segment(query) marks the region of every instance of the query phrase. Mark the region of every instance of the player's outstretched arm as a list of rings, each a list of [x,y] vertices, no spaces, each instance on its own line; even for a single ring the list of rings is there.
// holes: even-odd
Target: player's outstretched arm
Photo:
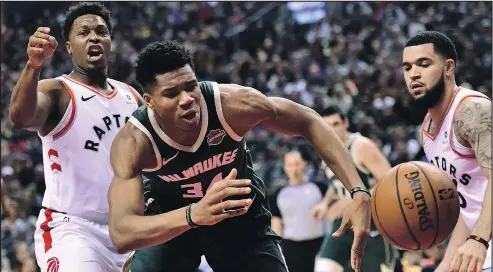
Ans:
[[[30,37],[27,51],[29,59],[16,84],[12,93],[9,109],[9,119],[16,128],[36,131],[40,131],[43,127],[49,115],[56,104],[60,91],[64,90],[63,82],[53,79],[45,80],[38,82],[42,64],[46,59],[52,55],[57,45],[55,38],[49,35],[50,28],[41,27]]]
[[[328,166],[339,178],[348,190],[358,187],[365,188],[352,162],[348,151],[331,127],[325,123],[321,116],[311,109],[283,98],[268,98],[257,90],[236,85],[221,85],[221,100],[224,117],[236,134],[242,135],[255,126],[259,126],[288,135],[304,137],[314,146]],[[347,229],[352,228],[355,235],[351,256],[352,268],[358,271],[370,229],[371,208],[369,195],[359,192],[354,195],[354,200],[345,213],[341,227],[334,235],[340,237]]]
[[[482,209],[479,218],[472,231],[471,235],[482,238],[488,242],[491,238],[492,229],[491,222],[491,214],[492,210],[491,201],[491,173],[492,169],[491,150],[491,135],[492,131],[491,126],[491,101],[485,98],[479,97],[468,97],[458,107],[454,115],[454,132],[458,139],[463,145],[470,146],[474,151],[476,159],[484,174],[488,180],[488,184],[484,195]],[[476,266],[479,271],[484,264],[486,253],[486,246],[474,240],[467,240],[465,244],[459,248],[452,262],[452,268],[456,271],[473,271]]]
[[[111,184],[108,195],[110,212],[110,219],[109,224],[110,236],[118,252],[122,253],[164,243],[192,228],[186,217],[186,207],[178,209],[162,214],[150,216],[144,216],[144,196],[142,176],[142,169],[151,169],[156,167],[155,155],[148,137],[129,122],[119,131],[111,147],[111,161],[115,175]],[[250,194],[251,190],[248,186],[252,181],[236,179],[237,170],[233,170],[227,177],[212,186],[201,200],[190,207],[191,213],[191,221],[198,226],[213,225],[225,219],[245,214],[252,203],[252,199],[231,200],[221,201],[229,196]],[[236,209],[233,211],[224,212],[228,209]]]
[[[227,122],[238,135],[243,135],[252,128],[258,125],[267,129],[275,131],[292,136],[301,136],[307,139],[317,150],[327,165],[339,178],[348,190],[358,186],[364,188],[364,186],[351,160],[347,149],[331,127],[323,121],[322,117],[313,110],[287,99],[275,97],[267,97],[255,89],[232,84],[220,84],[223,113]]]

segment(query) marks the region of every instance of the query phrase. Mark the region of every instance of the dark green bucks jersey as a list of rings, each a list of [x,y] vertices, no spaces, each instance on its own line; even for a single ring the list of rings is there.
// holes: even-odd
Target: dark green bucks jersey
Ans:
[[[254,203],[247,214],[256,213],[255,219],[264,219],[265,224],[270,223],[270,214],[267,209],[265,185],[261,179],[257,177],[252,168],[252,160],[244,139],[236,134],[226,122],[223,116],[218,84],[214,82],[199,82],[201,93],[201,130],[197,141],[191,146],[184,146],[178,143],[165,134],[154,117],[154,112],[144,105],[135,111],[129,121],[148,136],[151,141],[158,164],[156,169],[143,169],[146,210],[147,215],[167,212],[200,201],[211,185],[227,176],[234,167],[238,172],[237,179],[250,179],[252,183],[252,193],[248,196],[241,196],[241,198],[255,197]]]

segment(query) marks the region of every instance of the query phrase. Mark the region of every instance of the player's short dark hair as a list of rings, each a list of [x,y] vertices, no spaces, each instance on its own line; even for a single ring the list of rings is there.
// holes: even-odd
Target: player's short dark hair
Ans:
[[[319,112],[320,116],[324,117],[336,114],[340,116],[342,120],[345,120],[346,118],[346,116],[340,108],[336,106],[329,106]]]
[[[184,67],[188,64],[194,70],[193,58],[191,52],[182,45],[176,41],[165,41],[163,42],[154,42],[148,45],[138,54],[136,72],[136,79],[142,86],[145,92],[150,92],[150,88],[155,82],[157,74],[158,75],[170,72]]]
[[[429,43],[433,44],[435,51],[442,56],[448,59],[452,59],[456,64],[458,57],[457,52],[454,44],[450,38],[443,33],[436,31],[424,31],[419,33],[412,37],[406,42],[405,47],[420,45]]]
[[[104,5],[98,2],[80,2],[80,3],[70,6],[65,15],[65,20],[61,23],[62,31],[62,37],[66,42],[69,38],[70,32],[74,21],[79,17],[89,14],[96,15],[102,17],[105,22],[110,34],[112,33],[111,13]]]

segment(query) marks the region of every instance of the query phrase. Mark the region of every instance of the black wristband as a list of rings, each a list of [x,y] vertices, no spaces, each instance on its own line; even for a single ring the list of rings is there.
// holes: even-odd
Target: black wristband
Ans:
[[[482,244],[486,247],[487,250],[489,247],[489,242],[484,239],[478,236],[474,235],[471,235],[466,239],[470,240],[468,239],[474,240],[481,243]]]
[[[351,197],[352,199],[355,197],[353,197],[355,193],[359,192],[363,192],[367,194],[371,197],[371,194],[367,189],[359,187],[354,187],[354,188],[350,190]]]
[[[191,216],[191,208],[192,204],[189,204],[186,209],[186,219],[188,224],[193,228],[197,228],[200,226],[196,224],[192,221]]]

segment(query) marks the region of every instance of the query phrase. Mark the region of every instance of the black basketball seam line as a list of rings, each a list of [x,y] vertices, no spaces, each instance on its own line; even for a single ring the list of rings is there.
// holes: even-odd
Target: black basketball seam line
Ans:
[[[385,229],[382,223],[380,223],[376,202],[377,198],[376,196],[378,187],[380,184],[381,183],[377,183],[374,190],[374,207],[376,218],[379,223],[380,227],[381,225],[381,230],[387,237],[387,238],[397,246],[399,246],[403,249],[407,248],[406,247],[395,241],[388,233]]]
[[[416,243],[417,243],[418,247],[418,248],[414,250],[419,250],[421,249],[421,245],[420,243],[415,236],[411,229],[407,220],[406,215],[402,206],[399,191],[398,185],[399,183],[398,175],[399,167],[396,171],[396,179],[395,177],[396,185],[396,190],[398,198],[399,206],[406,226],[411,236]]]
[[[432,191],[434,201],[435,205],[436,215],[436,226],[434,239],[433,239],[431,244],[429,245],[433,245],[436,240],[438,235],[439,225],[439,214],[438,205],[433,187],[427,176],[423,170],[416,164],[412,162],[410,162],[414,165],[422,172]]]

